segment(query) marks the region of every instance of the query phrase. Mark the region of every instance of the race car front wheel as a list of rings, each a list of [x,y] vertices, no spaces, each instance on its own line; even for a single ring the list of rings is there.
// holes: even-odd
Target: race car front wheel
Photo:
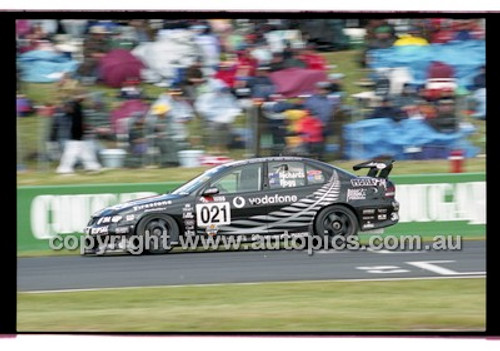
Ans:
[[[352,236],[357,234],[359,227],[357,218],[353,211],[344,206],[338,205],[333,205],[322,210],[315,219],[314,226],[314,231],[316,235],[327,237],[331,246],[333,238],[345,242],[345,238]]]
[[[179,234],[179,228],[175,220],[171,216],[160,214],[153,214],[147,216],[140,221],[137,229],[136,234],[143,237],[144,252],[147,252],[153,254],[160,254],[165,253],[171,250],[171,239]]]

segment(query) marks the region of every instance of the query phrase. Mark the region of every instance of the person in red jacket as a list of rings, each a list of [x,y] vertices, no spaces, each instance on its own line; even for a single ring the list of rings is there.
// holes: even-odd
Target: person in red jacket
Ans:
[[[327,70],[327,62],[325,58],[319,54],[315,52],[313,45],[309,44],[310,45],[306,46],[298,56],[298,60],[299,59],[305,63],[308,69],[321,70]]]
[[[219,68],[217,72],[215,74],[215,78],[220,80],[224,82],[228,87],[233,88],[234,88],[237,69],[237,67],[235,63],[228,61],[224,61],[219,64]]]
[[[236,61],[237,65],[238,75],[243,76],[254,76],[258,65],[258,60],[254,58],[251,54],[251,47],[247,47],[237,52],[237,57]]]
[[[296,126],[296,130],[297,134],[301,136],[302,142],[310,157],[319,159],[323,159],[324,141],[325,141],[324,137],[323,132],[324,125],[320,118],[316,117],[306,110],[307,113],[297,122]]]

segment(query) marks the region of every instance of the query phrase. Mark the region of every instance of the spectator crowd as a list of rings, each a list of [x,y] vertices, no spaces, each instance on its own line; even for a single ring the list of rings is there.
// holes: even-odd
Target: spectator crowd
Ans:
[[[343,85],[344,73],[335,71],[322,53],[328,40],[327,50],[348,48],[345,35],[338,21],[307,20],[17,20],[17,57],[33,52],[49,52],[77,63],[76,69],[64,69],[53,81],[53,93],[45,104],[51,107],[51,123],[47,138],[47,153],[50,160],[59,160],[58,173],[72,173],[79,162],[88,171],[100,170],[100,151],[111,142],[126,151],[125,167],[139,167],[154,165],[172,167],[179,165],[178,151],[203,147],[208,154],[227,155],[231,149],[248,143],[256,129],[249,128],[249,111],[256,111],[255,117],[271,138],[271,153],[305,155],[325,160],[333,158],[332,140],[339,144],[335,158],[343,158],[342,125],[352,120],[354,106],[349,104]],[[422,118],[439,132],[455,132],[458,127],[455,86],[445,85],[434,88],[418,86],[405,82],[398,93],[391,92],[391,78],[381,71],[371,77],[376,98],[366,118],[391,118],[397,121],[407,118]],[[474,40],[484,38],[484,32],[477,20],[453,20],[432,18],[408,21],[406,28],[393,20],[365,20],[366,37],[360,67],[370,64],[370,51],[400,45],[424,45],[455,40]],[[470,100],[476,106],[485,92],[485,66],[482,66],[469,88],[479,98]],[[18,114],[23,116],[29,103],[23,88],[26,73],[21,66],[18,70]],[[453,78],[453,68],[437,61],[429,72],[429,78]],[[163,91],[151,97],[151,89],[147,83]],[[113,89],[113,93],[97,89],[103,86]],[[315,23],[323,29],[324,35],[318,32]],[[246,127],[244,134],[236,125]]]

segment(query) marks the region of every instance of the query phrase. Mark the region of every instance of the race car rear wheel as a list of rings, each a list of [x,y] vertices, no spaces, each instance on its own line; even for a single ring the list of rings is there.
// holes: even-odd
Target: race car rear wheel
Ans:
[[[345,238],[352,236],[357,234],[359,227],[356,215],[348,207],[339,205],[333,205],[322,210],[315,219],[314,226],[314,234],[328,238],[329,247],[332,247],[332,239],[336,237],[335,248],[339,248],[345,246]]]
[[[178,236],[179,228],[175,220],[171,216],[160,214],[153,214],[147,216],[140,221],[135,234],[143,236],[144,251],[153,254],[160,254],[165,253],[171,250],[171,246],[170,246],[172,237]],[[149,239],[149,243],[145,242]]]

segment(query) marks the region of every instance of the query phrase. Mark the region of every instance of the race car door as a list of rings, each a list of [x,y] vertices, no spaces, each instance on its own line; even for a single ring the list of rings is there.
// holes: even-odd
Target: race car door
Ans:
[[[263,176],[264,166],[262,162],[252,163],[232,168],[210,182],[204,190],[210,192],[216,190],[214,195],[205,195],[201,194],[196,203],[196,220],[198,232],[203,231],[210,235],[223,234],[265,234],[267,230],[266,220],[267,208],[259,205],[261,204],[253,200],[259,197],[259,195],[263,188]]]

